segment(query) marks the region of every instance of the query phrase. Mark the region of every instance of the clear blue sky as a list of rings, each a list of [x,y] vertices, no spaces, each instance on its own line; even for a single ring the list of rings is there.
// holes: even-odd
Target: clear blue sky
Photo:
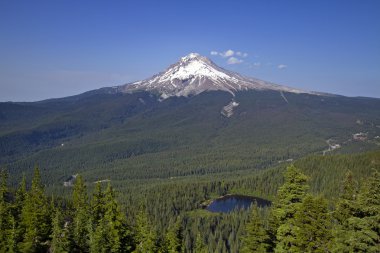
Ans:
[[[363,96],[380,97],[380,0],[307,1],[303,0],[259,1],[160,1],[156,0],[116,1],[21,1],[1,0],[0,5],[0,101],[31,101],[71,95],[101,87],[118,85],[148,77],[162,70],[190,52],[196,52],[209,57],[220,66],[246,75],[281,84],[312,90],[328,92],[352,96]],[[226,50],[235,51],[231,57],[225,57]]]

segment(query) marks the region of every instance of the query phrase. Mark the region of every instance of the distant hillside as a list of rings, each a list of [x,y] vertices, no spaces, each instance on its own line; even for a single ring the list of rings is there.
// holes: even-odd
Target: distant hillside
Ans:
[[[231,103],[232,95],[226,92],[214,91],[188,97],[171,97],[160,102],[157,96],[147,92],[139,92],[131,94],[102,94],[98,93],[64,99],[51,100],[34,103],[0,103],[0,163],[17,175],[26,170],[28,171],[37,164],[45,170],[50,180],[60,182],[69,176],[81,172],[91,179],[97,180],[100,174],[119,179],[156,178],[265,168],[290,159],[296,159],[311,153],[356,152],[379,148],[380,128],[380,99],[362,98],[352,98],[337,96],[326,97],[310,94],[301,94],[273,91],[252,91],[237,92],[233,100],[239,105],[232,108],[230,118],[224,114],[225,107]],[[355,133],[363,133],[364,137],[360,139],[353,139]]]

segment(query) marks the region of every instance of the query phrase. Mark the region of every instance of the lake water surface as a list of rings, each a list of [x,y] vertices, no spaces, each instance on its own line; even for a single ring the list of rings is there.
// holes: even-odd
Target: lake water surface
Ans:
[[[256,200],[258,206],[261,207],[267,206],[271,205],[271,202],[267,200],[261,198],[241,195],[227,195],[220,198],[216,199],[209,204],[206,209],[207,210],[211,212],[217,212],[228,213],[236,209],[245,209],[249,208]]]

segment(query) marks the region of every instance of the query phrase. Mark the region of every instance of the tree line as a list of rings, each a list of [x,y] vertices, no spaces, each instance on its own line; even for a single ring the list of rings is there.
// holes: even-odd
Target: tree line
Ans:
[[[380,173],[376,170],[360,184],[351,172],[347,173],[341,187],[340,195],[333,204],[321,195],[314,194],[309,189],[309,178],[292,164],[285,170],[283,185],[279,187],[272,207],[263,209],[253,205],[249,212],[241,210],[226,214],[212,214],[198,209],[194,203],[184,210],[181,203],[172,202],[168,208],[156,209],[158,203],[142,202],[133,208],[120,205],[114,189],[109,182],[104,190],[102,183],[97,183],[90,195],[82,177],[78,175],[70,197],[66,198],[52,196],[48,197],[42,184],[39,170],[35,169],[30,188],[24,177],[16,190],[7,188],[7,173],[1,172],[0,203],[0,252],[195,252],[339,252],[379,252],[380,244]],[[210,188],[212,193],[216,188],[222,194],[229,192],[228,184],[220,183]],[[172,190],[168,189],[161,193],[170,199]],[[156,217],[160,217],[164,221],[159,222]],[[157,202],[165,200],[158,197]],[[178,211],[165,212],[166,209]]]
[[[17,189],[13,194],[7,188],[7,174],[2,172],[1,177],[0,200],[0,252],[52,252],[56,253],[71,252],[134,252],[138,253],[149,252],[181,252],[181,228],[180,219],[170,227],[163,240],[159,240],[147,216],[144,206],[141,206],[140,212],[134,217],[136,221],[134,226],[127,223],[126,216],[116,198],[115,192],[110,183],[104,191],[98,182],[90,199],[83,178],[79,175],[76,180],[70,200],[48,198],[44,191],[44,187],[41,181],[39,169],[35,168],[30,190],[27,190],[25,176]]]
[[[333,209],[329,208],[327,200],[320,196],[314,196],[308,193],[308,177],[295,167],[290,165],[285,172],[285,183],[279,188],[276,199],[271,209],[268,220],[262,220],[258,207],[253,207],[250,221],[247,223],[242,252],[380,252],[380,173],[375,170],[360,187],[350,171],[348,171],[342,184],[341,193]]]

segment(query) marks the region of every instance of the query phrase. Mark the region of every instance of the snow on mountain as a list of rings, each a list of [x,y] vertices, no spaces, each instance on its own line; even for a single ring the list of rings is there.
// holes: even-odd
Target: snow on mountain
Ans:
[[[252,78],[248,78],[234,72],[226,70],[218,66],[209,59],[196,53],[192,53],[180,59],[180,61],[172,65],[164,71],[150,78],[144,80],[121,86],[119,88],[122,92],[129,93],[142,90],[159,93],[163,99],[173,96],[183,96],[196,95],[206,91],[212,91],[219,90],[229,92],[234,96],[236,91],[248,90],[252,89],[259,90],[272,90],[296,93],[309,93],[316,94],[316,93],[279,85]]]

